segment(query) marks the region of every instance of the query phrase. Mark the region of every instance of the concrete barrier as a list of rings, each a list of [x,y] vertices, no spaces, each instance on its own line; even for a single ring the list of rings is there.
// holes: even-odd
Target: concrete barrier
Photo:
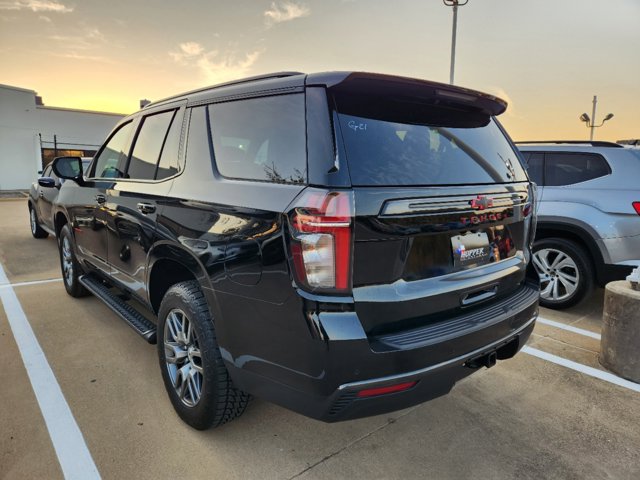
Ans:
[[[640,384],[640,291],[632,289],[628,280],[611,282],[605,286],[605,295],[601,344],[600,363],[609,370],[626,379]]]

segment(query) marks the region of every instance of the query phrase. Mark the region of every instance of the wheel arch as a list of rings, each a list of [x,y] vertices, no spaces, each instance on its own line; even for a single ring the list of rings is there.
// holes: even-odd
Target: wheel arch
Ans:
[[[63,211],[59,211],[55,213],[54,220],[54,225],[56,238],[58,238],[62,229],[69,221],[66,215]]]
[[[206,298],[213,319],[217,317],[219,312],[215,312],[215,296],[210,279],[204,267],[198,258],[192,253],[172,243],[167,242],[156,245],[149,253],[148,258],[147,278],[146,278],[148,301],[154,313],[158,313],[162,299],[169,288],[179,282],[191,280],[197,280]]]
[[[538,220],[535,240],[539,240],[553,237],[566,239],[571,241],[582,247],[589,256],[596,276],[597,283],[602,284],[604,275],[605,260],[591,232],[580,226],[561,222]]]

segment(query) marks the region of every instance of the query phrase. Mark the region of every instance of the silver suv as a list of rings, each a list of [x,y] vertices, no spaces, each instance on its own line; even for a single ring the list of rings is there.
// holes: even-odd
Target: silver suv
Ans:
[[[626,148],[619,144],[607,142],[520,142],[518,146],[524,157],[531,180],[538,184],[538,226],[534,247],[534,264],[541,281],[541,305],[550,308],[561,309],[575,305],[588,295],[595,284],[602,286],[612,280],[624,278],[633,267],[640,265],[640,149]]]

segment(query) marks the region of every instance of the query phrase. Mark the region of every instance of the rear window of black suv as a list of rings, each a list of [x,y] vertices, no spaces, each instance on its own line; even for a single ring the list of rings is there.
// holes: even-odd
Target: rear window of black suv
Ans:
[[[352,105],[342,109],[338,99],[337,116],[347,157],[352,184],[358,186],[376,186],[380,185],[401,186],[483,184],[527,181],[526,175],[515,152],[494,119],[435,106],[426,107],[402,102],[382,102],[372,97],[369,105],[360,111]],[[370,106],[379,102],[387,111]]]

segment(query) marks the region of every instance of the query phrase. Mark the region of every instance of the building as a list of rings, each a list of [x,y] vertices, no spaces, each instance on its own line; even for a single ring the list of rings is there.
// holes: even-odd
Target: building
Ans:
[[[93,156],[110,131],[124,115],[119,114],[43,106],[42,100],[34,91],[0,84],[0,172],[0,190],[9,190],[28,189],[41,170],[57,156]]]

